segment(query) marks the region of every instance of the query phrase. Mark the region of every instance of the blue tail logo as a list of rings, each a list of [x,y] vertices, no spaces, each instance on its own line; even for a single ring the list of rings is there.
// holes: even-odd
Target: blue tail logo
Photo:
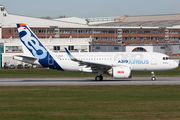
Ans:
[[[21,42],[22,42],[31,53],[33,56],[39,58],[39,61],[38,62],[44,67],[50,67],[48,68],[63,70],[60,66],[55,60],[45,47],[43,45],[41,42],[36,36],[30,29],[26,24],[22,23],[18,24],[17,25],[17,26]]]
[[[39,58],[40,59],[44,59],[47,55],[47,51],[45,47],[44,49],[44,47],[38,40],[35,35],[31,33],[29,29],[26,25],[27,24],[23,24],[23,27],[22,24],[17,24],[18,29],[21,40],[23,43],[29,50],[33,55],[34,56]]]

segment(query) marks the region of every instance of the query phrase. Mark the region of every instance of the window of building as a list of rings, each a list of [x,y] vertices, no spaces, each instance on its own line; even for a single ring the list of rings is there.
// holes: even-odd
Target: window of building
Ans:
[[[68,50],[72,50],[70,51],[74,50],[74,46],[68,46]]]
[[[164,37],[158,37],[158,40],[163,41],[164,39]]]
[[[118,47],[114,47],[114,50],[118,50],[120,48]]]
[[[123,37],[123,40],[129,40],[129,37]]]
[[[18,30],[17,29],[13,31],[15,32],[13,33],[18,34]]]
[[[38,34],[38,30],[32,30],[34,34]]]
[[[150,34],[150,31],[144,31],[144,34]]]
[[[180,34],[180,31],[178,31],[178,34]]]
[[[53,50],[56,51],[60,51],[60,46],[53,46]]]
[[[109,37],[109,41],[114,41],[115,39],[115,37]]]
[[[96,47],[95,49],[100,49],[100,47]]]
[[[68,30],[63,30],[63,34],[70,34],[70,31]]]
[[[143,34],[143,31],[137,31],[137,34]]]
[[[94,30],[94,34],[100,34],[100,30]]]
[[[22,46],[6,46],[5,49],[6,52],[21,52],[22,50]]]
[[[39,34],[45,34],[46,32],[46,30],[39,30]]]
[[[136,34],[136,31],[130,31],[130,34]]]
[[[54,30],[47,30],[47,34],[53,34],[54,32]]]
[[[107,30],[101,30],[101,34],[107,34]]]
[[[175,37],[169,37],[169,40],[177,40],[179,38]]]
[[[136,40],[136,37],[130,37],[130,40]]]
[[[129,34],[129,30],[123,30],[123,34]]]
[[[171,34],[177,34],[177,31],[172,31]]]
[[[164,31],[158,31],[158,34],[164,34]]]
[[[7,16],[6,13],[3,13],[3,17],[6,17]]]
[[[86,30],[86,34],[92,34],[92,30]]]
[[[5,8],[3,7],[1,7],[1,11],[4,11]]]
[[[157,31],[151,31],[151,34],[157,34]]]
[[[143,40],[143,37],[137,37],[138,42],[139,41]]]
[[[78,33],[81,34],[85,34],[85,30],[79,30]]]
[[[94,37],[94,40],[100,40],[100,37]]]
[[[11,30],[9,30],[9,33],[11,33]]]
[[[77,30],[71,30],[71,34],[77,34]]]
[[[151,37],[151,41],[152,39],[153,41],[158,39],[156,38],[158,37]]]
[[[144,40],[150,40],[150,37],[144,37]]]
[[[107,41],[107,37],[101,37],[102,42],[103,41]]]
[[[109,30],[109,34],[115,34],[115,31],[113,30]]]
[[[160,49],[165,49],[165,47],[163,46],[161,46]]]
[[[62,30],[59,30],[59,33],[62,34]]]

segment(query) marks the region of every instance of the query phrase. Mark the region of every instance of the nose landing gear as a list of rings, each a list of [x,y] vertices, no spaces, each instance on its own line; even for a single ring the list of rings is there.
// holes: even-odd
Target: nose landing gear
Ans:
[[[151,80],[153,81],[157,80],[156,79],[154,72],[151,72]]]

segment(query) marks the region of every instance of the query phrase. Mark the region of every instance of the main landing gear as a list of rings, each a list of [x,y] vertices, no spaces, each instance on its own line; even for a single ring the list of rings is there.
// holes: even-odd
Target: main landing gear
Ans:
[[[154,72],[151,72],[151,80],[153,81],[157,80],[156,79]]]
[[[102,74],[104,73],[102,69],[98,69],[98,76],[95,77],[95,80],[98,81],[102,81],[103,79]]]
[[[103,80],[103,76],[101,75],[97,76],[95,78],[96,81],[102,81]]]

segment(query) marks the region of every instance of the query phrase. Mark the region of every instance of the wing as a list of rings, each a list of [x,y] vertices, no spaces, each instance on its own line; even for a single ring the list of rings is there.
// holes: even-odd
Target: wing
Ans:
[[[78,62],[80,66],[82,66],[86,65],[86,67],[91,67],[93,69],[101,69],[108,70],[114,65],[110,64],[106,63],[108,64],[104,63],[92,62],[88,61],[84,61],[76,59],[67,49],[66,47],[65,49],[69,57],[72,61]]]

